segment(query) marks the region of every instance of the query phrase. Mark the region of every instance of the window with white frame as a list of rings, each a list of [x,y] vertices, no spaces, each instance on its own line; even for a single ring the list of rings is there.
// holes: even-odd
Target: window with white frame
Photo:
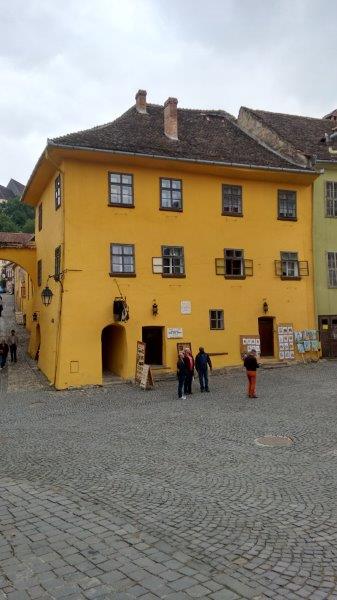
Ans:
[[[135,275],[135,249],[133,244],[116,244],[112,243],[110,247],[111,257],[111,273],[118,275]]]
[[[298,252],[281,252],[281,276],[288,278],[295,278],[299,277],[299,269]]]
[[[337,252],[327,252],[327,256],[328,276],[328,286],[331,287],[337,287]]]
[[[224,328],[224,311],[220,309],[212,309],[209,311],[210,329],[213,330],[223,330]]]
[[[183,247],[163,246],[162,249],[162,255],[163,275],[176,276],[180,276],[185,274],[184,258],[184,254]]]
[[[325,197],[326,217],[337,217],[337,181],[325,181]]]

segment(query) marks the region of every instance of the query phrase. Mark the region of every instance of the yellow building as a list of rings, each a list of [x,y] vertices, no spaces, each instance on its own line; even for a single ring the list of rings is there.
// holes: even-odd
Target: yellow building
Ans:
[[[223,111],[177,109],[177,101],[171,98],[162,106],[147,104],[145,91],[136,95],[136,104],[117,120],[104,126],[49,141],[32,174],[22,200],[36,207],[37,294],[34,309],[40,317],[32,330],[31,353],[39,352],[39,366],[58,389],[91,384],[101,384],[103,371],[108,370],[124,378],[134,378],[137,339],[147,342],[146,362],[175,372],[178,342],[191,342],[193,353],[202,345],[210,353],[215,368],[240,364],[240,336],[251,337],[260,333],[262,356],[279,358],[277,324],[293,324],[295,329],[314,328],[312,253],[312,184],[317,175],[309,168],[301,168],[255,141],[239,128],[234,118]],[[47,284],[53,295],[49,306],[43,306],[41,295]]]

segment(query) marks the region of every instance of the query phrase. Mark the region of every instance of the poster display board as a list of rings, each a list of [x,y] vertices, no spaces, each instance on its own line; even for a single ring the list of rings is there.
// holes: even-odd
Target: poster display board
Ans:
[[[257,356],[260,356],[260,339],[259,335],[253,334],[255,335],[241,335],[240,338],[240,350],[241,356],[242,356],[246,354],[252,350],[256,350]]]
[[[150,365],[144,364],[143,363],[142,373],[140,383],[140,388],[145,390],[149,389],[154,386]]]
[[[282,360],[294,360],[295,358],[294,335],[293,324],[289,323],[282,323],[277,326],[278,337],[279,359]]]
[[[295,331],[294,334],[295,340],[298,353],[303,355],[304,353],[311,352],[319,352],[320,350],[319,334],[318,330],[312,329],[313,330],[309,330]]]
[[[178,355],[180,351],[184,351],[185,349],[189,349],[192,353],[192,349],[191,342],[180,342],[178,343],[177,344],[177,353]]]
[[[135,382],[140,383],[142,377],[144,362],[145,364],[145,354],[146,346],[145,342],[137,341],[136,357],[136,361]]]

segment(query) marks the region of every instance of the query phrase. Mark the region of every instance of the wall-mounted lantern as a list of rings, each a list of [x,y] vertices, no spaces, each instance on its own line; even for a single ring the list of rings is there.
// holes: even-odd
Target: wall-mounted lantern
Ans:
[[[158,306],[155,300],[153,300],[152,308],[152,312],[153,316],[157,316],[158,314]]]
[[[52,290],[50,289],[48,285],[46,285],[46,287],[42,290],[41,295],[42,302],[44,305],[45,306],[49,306],[52,300],[53,294]]]
[[[269,307],[267,302],[266,299],[263,303],[263,310],[264,314],[268,313],[269,309]]]

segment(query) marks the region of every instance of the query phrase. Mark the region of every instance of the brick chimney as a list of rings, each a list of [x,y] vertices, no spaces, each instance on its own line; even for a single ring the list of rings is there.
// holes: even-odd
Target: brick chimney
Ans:
[[[173,140],[178,140],[178,126],[177,113],[177,109],[178,99],[169,97],[164,104],[164,129],[165,135],[169,138]]]
[[[147,93],[146,90],[139,90],[136,95],[135,97],[136,101],[136,109],[138,113],[145,114],[147,113],[146,106],[146,97]]]

